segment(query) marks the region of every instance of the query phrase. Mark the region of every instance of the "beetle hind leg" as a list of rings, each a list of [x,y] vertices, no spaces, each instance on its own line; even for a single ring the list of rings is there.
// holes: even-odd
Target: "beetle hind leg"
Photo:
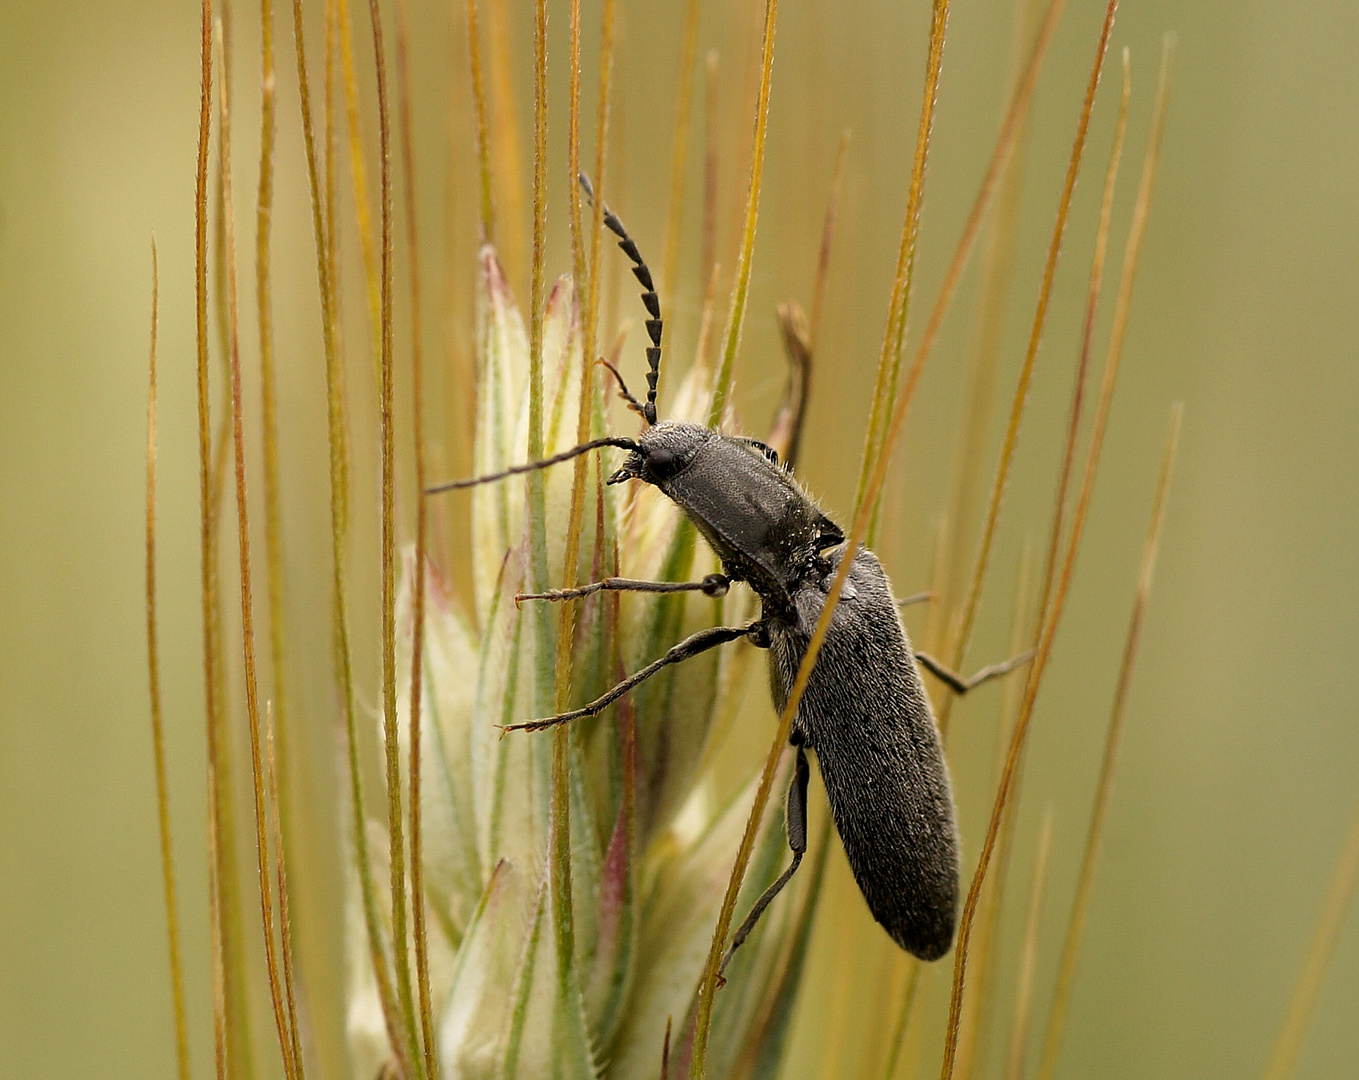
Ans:
[[[758,899],[732,938],[718,971],[719,987],[724,983],[723,974],[734,953],[745,941],[769,905],[788,883],[798,869],[807,849],[807,799],[809,776],[809,767],[804,746],[799,743],[796,747],[795,773],[787,797],[786,823],[792,858],[790,865]]]

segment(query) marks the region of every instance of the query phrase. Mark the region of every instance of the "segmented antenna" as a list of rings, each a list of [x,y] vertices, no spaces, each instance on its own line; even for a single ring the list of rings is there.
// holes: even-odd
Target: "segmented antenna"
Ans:
[[[620,396],[627,404],[628,408],[645,418],[646,414],[644,407],[631,393],[627,386],[623,377],[615,365],[607,359],[600,358],[597,362],[608,370],[617,382]]]
[[[646,351],[648,366],[647,378],[648,390],[646,402],[642,409],[643,417],[649,425],[655,425],[657,418],[656,403],[663,327],[658,295],[655,290],[651,274],[635,243],[628,234],[620,219],[605,205],[603,209],[603,221],[606,227],[619,238],[618,246],[633,263],[632,271],[642,287],[642,301],[650,317],[644,322],[651,342]],[[587,177],[582,172],[577,177],[589,200],[594,201],[594,191]]]

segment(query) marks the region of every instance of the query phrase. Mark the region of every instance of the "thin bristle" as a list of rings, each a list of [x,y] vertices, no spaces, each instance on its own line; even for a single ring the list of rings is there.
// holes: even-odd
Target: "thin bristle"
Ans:
[[[964,589],[971,569],[973,539],[980,512],[978,493],[987,479],[1000,359],[1014,285],[1019,226],[1022,218],[1028,124],[1024,123],[996,187],[994,212],[990,215],[982,241],[967,353],[966,389],[954,455],[948,509],[951,537],[946,586],[939,612],[947,617]],[[1023,87],[1032,53],[1042,49],[1047,31],[1062,5],[1048,0],[1017,0],[1012,43],[1013,67],[1010,96]]]
[[[520,282],[529,257],[524,223],[530,218],[525,207],[524,155],[521,150],[521,128],[515,91],[516,67],[507,0],[489,0],[485,5],[487,40],[486,56],[490,90],[489,129],[492,164],[491,177],[496,189],[497,248],[506,263],[507,277]]]
[[[761,192],[772,78],[775,30],[777,23],[778,0],[766,0],[754,125],[754,134],[746,199],[739,233],[741,239],[738,251],[720,361],[714,382],[707,427],[716,428],[722,422],[729,403],[735,361],[740,344],[752,272],[752,263]],[[707,1037],[706,1026],[711,1014],[705,1011],[700,1018],[696,1056],[701,1060]],[[757,8],[752,4],[748,9],[753,19]]]
[[[151,244],[152,262],[152,290],[147,433],[146,506],[146,585],[147,651],[154,762],[163,885],[167,924],[167,939],[175,1035],[178,1080],[190,1080],[190,1071],[186,1008],[170,818],[163,717],[160,690],[156,582],[156,452],[157,358],[159,307],[159,283],[157,247],[153,236]]]
[[[486,92],[483,70],[476,0],[466,0],[465,15],[473,107],[475,115],[475,138],[479,170],[480,214],[481,241],[487,244],[495,241],[494,215]]]
[[[988,208],[996,195],[1007,167],[1024,131],[1038,76],[1067,0],[1049,0],[1048,8],[1023,74],[1014,87],[986,172],[945,275],[904,385],[898,395],[889,427],[887,443],[891,446],[901,431],[925,365],[940,335],[943,323],[975,245]],[[945,727],[954,699],[950,697],[943,702],[937,720]]]
[[[1143,551],[1141,568],[1122,658],[1113,706],[1106,731],[1105,746],[1075,892],[1069,914],[1037,1076],[1042,1080],[1051,1080],[1055,1073],[1085,925],[1088,916],[1095,871],[1107,823],[1120,747],[1126,705],[1153,578],[1182,418],[1182,408],[1178,402],[1172,408],[1154,500]]]
[[[1012,403],[997,470],[980,539],[969,593],[962,615],[958,644],[952,656],[955,666],[962,662],[979,606],[1022,422],[1029,397],[1028,393],[1046,323],[1062,242],[1089,129],[1089,124],[1117,2],[1110,0],[1100,40],[1098,61],[1091,72],[1053,228],[1025,355]]]
[[[266,765],[267,791],[274,856],[275,885],[279,897],[280,952],[282,957],[286,1008],[289,1021],[289,1031],[296,1074],[300,1079],[304,1074],[298,1018],[297,993],[294,975],[288,881],[285,863],[280,812],[276,743],[272,708],[266,707]]]
[[[368,310],[374,376],[378,377],[378,366],[382,350],[382,301],[380,256],[376,250],[373,232],[367,171],[365,164],[367,150],[364,143],[359,111],[358,75],[355,67],[351,21],[347,0],[338,0],[337,22],[340,68],[346,120],[346,137],[353,190],[353,205],[359,237]]]
[[[209,384],[208,343],[207,200],[212,84],[212,6],[210,0],[203,0],[201,7],[201,79],[199,130],[195,196],[195,289],[197,402],[199,439],[202,650],[204,673],[208,783],[209,915],[213,981],[214,1057],[216,1077],[223,1080],[228,1070],[227,926],[222,896],[220,855],[224,840],[220,811],[221,780],[217,752],[221,722],[216,688],[215,583],[213,576],[213,520],[211,510]]]
[[[379,360],[380,576],[382,724],[387,795],[392,954],[404,1044],[404,1076],[424,1080],[410,958],[407,917],[404,812],[402,807],[399,741],[397,729],[396,618],[395,401],[393,331],[393,204],[391,166],[391,136],[382,20],[378,0],[369,0],[370,27],[373,44],[379,138],[380,257],[379,262]]]
[[[1045,611],[1051,591],[1064,523],[1064,514],[1082,416],[1083,403],[1094,337],[1094,327],[1102,285],[1113,201],[1123,142],[1126,130],[1131,89],[1130,57],[1126,47],[1123,53],[1123,80],[1113,145],[1108,164],[1087,294],[1086,308],[1069,416],[1067,437],[1054,504],[1054,512],[1038,610]]]
[[[995,848],[1038,692],[1062,614],[1084,526],[1086,509],[1101,449],[1102,426],[1112,395],[1112,380],[1108,378],[1087,455],[1084,482],[1068,540],[1064,565],[1049,611],[1040,613],[1043,629],[994,801],[988,828],[959,921],[954,958],[953,982],[940,1080],[951,1080],[956,1052],[970,938],[981,891]],[[1086,92],[1049,257],[1039,311],[1036,315],[1022,382],[1027,380],[1042,324],[1055,257],[1075,181],[1118,1],[1109,0],[1097,45]],[[1023,406],[1016,402],[1007,439],[1012,442]],[[1002,465],[1000,480],[1008,465]]]
[[[1264,1080],[1287,1080],[1294,1075],[1312,1015],[1321,992],[1327,968],[1344,931],[1346,916],[1359,882],[1359,813],[1356,813],[1347,833],[1341,852],[1334,866],[1331,881],[1321,908],[1311,941],[1280,1031],[1264,1074]]]
[[[1051,847],[1053,811],[1050,803],[1045,812],[1036,848],[1024,923],[1025,927],[1022,939],[1019,968],[1005,1062],[1004,1080],[1022,1080],[1032,1004],[1034,978],[1038,960],[1038,944],[1042,921]]]
[[[266,582],[272,690],[269,700],[268,771],[272,800],[277,886],[279,896],[280,948],[283,970],[285,1020],[291,1047],[284,1054],[291,1059],[291,1073],[298,1078],[304,1074],[300,1041],[296,990],[293,983],[287,907],[284,842],[287,786],[286,734],[287,730],[283,597],[285,590],[282,548],[276,382],[270,282],[271,229],[274,201],[275,88],[276,84],[273,35],[274,12],[272,0],[263,0],[261,7],[261,122],[259,171],[256,211],[256,293],[259,345],[265,525]],[[277,781],[276,772],[284,775],[282,785]]]
[[[409,815],[410,885],[413,951],[416,969],[420,1031],[426,1080],[438,1080],[439,1074],[425,919],[423,863],[422,764],[421,760],[426,578],[428,538],[428,507],[424,498],[417,498],[411,660],[409,691]],[[416,491],[423,489],[426,477],[423,413],[424,404],[421,303],[418,237],[416,210],[408,3],[400,0],[397,5],[397,71],[399,94],[399,124],[404,190],[410,313],[413,464]]]
[[[753,851],[756,832],[771,792],[777,763],[791,731],[792,718],[820,646],[815,644],[799,672],[800,683],[793,686],[760,775],[756,793],[719,912],[699,986],[692,1056],[692,1074],[701,1079],[705,1075],[706,1059],[719,971],[741,884]],[[778,0],[766,0],[762,47],[760,87],[756,107],[754,143],[744,225],[722,357],[716,376],[708,419],[710,427],[716,427],[725,412],[744,317],[761,186],[778,8]],[[844,560],[841,566],[847,568],[853,560]],[[830,611],[834,603],[828,600],[825,610]],[[824,639],[825,629],[817,627]]]
[[[259,878],[260,909],[269,991],[285,1074],[292,1080],[297,1076],[284,1001],[274,928],[273,899],[270,891],[259,698],[253,618],[252,581],[246,485],[243,412],[232,190],[229,109],[224,86],[219,83],[222,194],[225,211],[225,254],[228,315],[230,394],[237,522],[244,680],[251,760],[256,849]],[[219,20],[217,28],[220,43],[225,39]]]
[[[276,83],[273,36],[273,0],[263,0],[261,7],[261,114],[259,171],[256,210],[256,300],[259,342],[260,416],[263,447],[264,538],[270,662],[272,684],[271,699],[275,712],[280,772],[282,777],[280,817],[288,819],[287,746],[288,728],[283,599],[285,588],[281,520],[275,352],[271,292],[271,227],[274,204],[275,87]]]
[[[338,266],[335,256],[333,153],[319,154],[311,112],[301,0],[294,0],[293,11],[299,94],[316,251],[325,362],[328,441],[333,651],[345,725],[351,826],[369,956],[388,1033],[395,1033],[396,1003],[380,932],[364,820],[364,801],[359,759],[353,668],[349,640],[345,553],[347,538],[347,452],[337,301]],[[329,0],[326,6],[325,93],[323,104],[323,148],[332,145],[332,79],[336,39],[337,4]]]
[[[949,6],[948,0],[934,0],[922,104],[906,206],[887,318],[877,370],[855,504],[864,499],[877,450],[884,440],[889,408],[895,399],[912,284],[916,244],[923,201],[924,182],[940,76]],[[869,544],[874,542],[876,512],[866,537]]]
[[[697,57],[701,8],[700,0],[687,0],[683,41],[680,54],[679,79],[676,96],[676,110],[672,141],[666,222],[661,271],[663,284],[668,295],[675,296],[682,216],[685,203],[684,192]]]

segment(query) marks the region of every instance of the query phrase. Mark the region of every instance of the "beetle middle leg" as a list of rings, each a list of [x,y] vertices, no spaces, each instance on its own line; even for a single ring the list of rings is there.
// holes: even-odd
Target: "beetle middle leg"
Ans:
[[[540,593],[520,593],[515,596],[516,605],[526,600],[562,601],[583,598],[600,591],[626,591],[656,593],[672,593],[698,591],[709,597],[720,597],[726,595],[732,581],[728,576],[720,573],[713,573],[696,582],[658,582],[616,577],[607,578],[575,588],[551,590]]]
[[[804,746],[799,742],[796,747],[795,773],[787,796],[786,823],[789,845],[792,852],[792,861],[788,868],[757,900],[732,938],[718,971],[719,985],[721,985],[722,975],[736,950],[743,944],[770,903],[788,883],[799,867],[807,848],[807,800],[809,776],[809,767]]]
[[[991,679],[1006,674],[1031,659],[1035,653],[1035,649],[1030,649],[1008,660],[982,668],[971,676],[965,678],[925,652],[916,650],[914,654],[917,661],[956,693],[961,695]]]
[[[716,626],[699,631],[674,646],[664,655],[617,684],[593,701],[581,708],[545,718],[503,726],[503,731],[520,730],[535,731],[600,713],[617,699],[664,668],[691,658],[728,642],[746,638],[758,647],[767,647],[768,635],[763,621],[757,621],[741,627]]]

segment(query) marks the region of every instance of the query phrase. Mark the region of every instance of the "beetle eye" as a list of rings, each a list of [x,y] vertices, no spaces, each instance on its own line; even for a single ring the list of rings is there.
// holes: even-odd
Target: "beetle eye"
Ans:
[[[664,481],[674,476],[681,468],[683,463],[680,457],[668,449],[656,449],[647,453],[645,461],[646,478],[654,482]]]

